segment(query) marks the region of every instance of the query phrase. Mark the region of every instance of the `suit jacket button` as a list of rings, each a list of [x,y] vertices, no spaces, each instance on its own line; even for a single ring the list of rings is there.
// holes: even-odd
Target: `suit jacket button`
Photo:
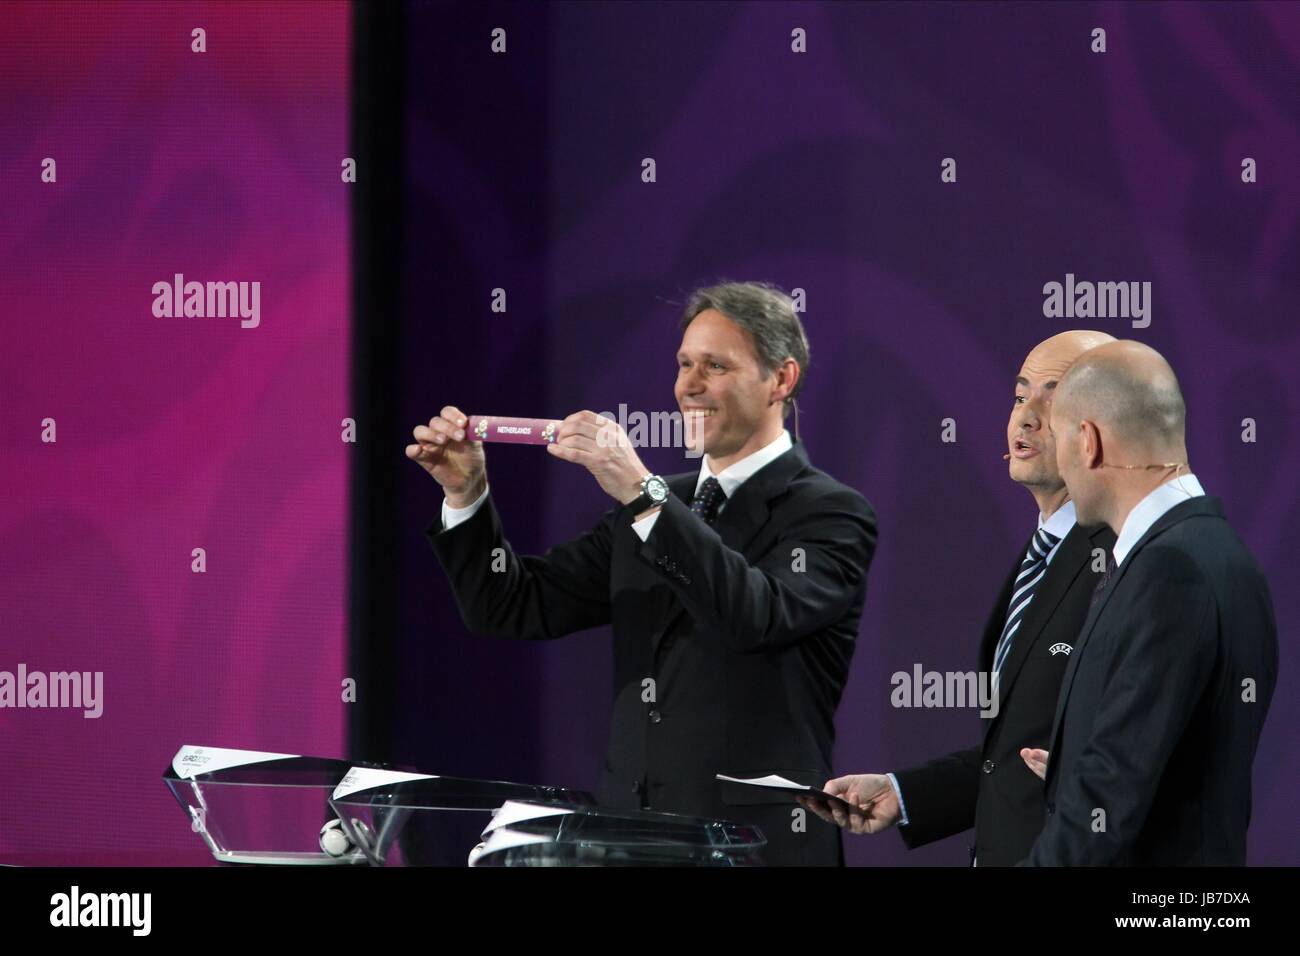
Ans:
[[[990,774],[995,770],[995,763],[991,760],[985,760],[981,768],[983,773]]]
[[[655,724],[659,724],[662,718],[661,713],[657,710],[650,710],[648,716],[649,720]]]
[[[1054,814],[1055,809],[1054,804],[1049,803],[1047,806],[1046,811],[1049,816]]]
[[[639,794],[642,790],[642,782],[639,780],[633,782],[632,787],[632,792]]]

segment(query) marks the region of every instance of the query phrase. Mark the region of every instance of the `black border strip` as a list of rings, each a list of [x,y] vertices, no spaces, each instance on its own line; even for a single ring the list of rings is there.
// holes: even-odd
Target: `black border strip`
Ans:
[[[351,759],[389,761],[394,719],[385,695],[368,691],[395,686],[394,643],[397,630],[397,578],[392,564],[399,503],[393,491],[392,449],[378,440],[398,415],[399,329],[401,263],[390,239],[402,235],[400,159],[402,154],[405,83],[404,27],[405,3],[358,2],[353,4],[350,146],[358,167],[357,182],[351,185],[352,338],[351,415],[358,424],[349,484],[348,676],[357,680],[358,699],[349,706],[348,752]]]

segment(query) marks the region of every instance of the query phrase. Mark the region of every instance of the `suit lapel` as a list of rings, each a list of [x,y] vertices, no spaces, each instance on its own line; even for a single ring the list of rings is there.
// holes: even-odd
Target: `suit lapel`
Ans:
[[[698,479],[698,473],[685,473],[669,477],[667,480],[670,490],[689,507],[693,502],[695,490]]]
[[[790,480],[808,464],[807,452],[801,442],[796,442],[792,448],[765,466],[740,485],[714,521],[713,527],[725,545],[742,554],[770,519],[770,502],[784,492]],[[664,637],[686,610],[671,592],[664,624],[653,633],[652,648],[656,653]],[[689,505],[693,500],[699,472],[668,478],[669,488]]]
[[[1067,535],[1049,564],[1020,625],[1013,637],[1010,651],[1002,670],[1000,679],[999,716],[1003,711],[1002,704],[1009,694],[1033,645],[1054,614],[1061,601],[1085,566],[1091,551],[1090,535],[1076,524]]]
[[[1076,641],[1064,674],[1053,721],[1053,729],[1049,749],[1049,754],[1057,749],[1062,717],[1064,713],[1074,678],[1085,647],[1098,619],[1123,577],[1131,566],[1131,560],[1126,560],[1123,565],[1116,568],[1107,584],[1090,609]],[[1047,783],[1051,781],[1053,765],[1049,758]]]
[[[1018,575],[1021,562],[1030,543],[1026,542],[1014,564],[994,604],[981,641],[978,660],[979,671],[991,673],[997,645],[1005,625],[1009,602],[1014,590],[1014,583]]]
[[[1117,566],[1106,586],[1093,605],[1080,632],[1065,672],[1054,718],[1049,753],[1057,750],[1062,730],[1062,719],[1067,706],[1074,678],[1086,647],[1099,618],[1142,549],[1166,530],[1181,521],[1199,514],[1222,514],[1218,498],[1199,496],[1175,506],[1161,516],[1135,544],[1121,565]],[[1050,784],[1053,780],[1054,762],[1049,759],[1046,783]]]
[[[772,501],[785,493],[791,480],[809,464],[806,450],[801,442],[796,442],[790,449],[769,463],[741,484],[727,501],[725,506],[714,522],[713,527],[727,547],[743,553],[769,521]]]
[[[767,521],[770,515],[766,490],[757,480],[757,474],[737,488],[733,497],[727,501],[726,506],[714,521],[713,527],[724,543],[733,550],[743,552]]]

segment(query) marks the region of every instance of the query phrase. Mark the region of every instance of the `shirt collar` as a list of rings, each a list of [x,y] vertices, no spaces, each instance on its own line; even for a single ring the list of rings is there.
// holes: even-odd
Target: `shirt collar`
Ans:
[[[1205,492],[1194,474],[1188,473],[1165,482],[1153,490],[1136,505],[1125,519],[1113,549],[1113,554],[1117,568],[1123,562],[1134,546],[1165,513],[1181,502],[1196,497],[1203,496]]]
[[[1076,522],[1076,513],[1074,500],[1067,501],[1048,518],[1044,520],[1040,512],[1038,523],[1038,527],[1059,540],[1067,536]]]
[[[762,468],[793,447],[793,442],[788,430],[783,429],[780,436],[766,446],[727,467],[721,472],[715,475],[710,468],[708,454],[704,456],[696,487],[696,494],[708,477],[715,477],[727,498],[731,498],[742,483]]]

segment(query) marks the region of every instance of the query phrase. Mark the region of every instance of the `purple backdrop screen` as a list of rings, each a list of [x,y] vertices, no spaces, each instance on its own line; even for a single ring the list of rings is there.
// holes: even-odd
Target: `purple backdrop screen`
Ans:
[[[723,278],[768,280],[800,293],[812,349],[800,430],[814,463],[867,495],[881,529],[852,674],[838,714],[837,772],[889,770],[975,743],[980,724],[972,711],[891,707],[892,673],[969,670],[994,594],[1034,524],[1034,506],[1001,461],[1015,372],[1034,343],[1072,326],[1148,341],[1174,364],[1187,400],[1190,461],[1270,578],[1280,631],[1283,668],[1256,763],[1250,862],[1300,864],[1292,807],[1300,800],[1295,622],[1300,611],[1296,499],[1300,274],[1300,8],[1293,4],[407,3],[405,49],[404,154],[372,175],[401,177],[404,228],[391,240],[403,304],[394,378],[404,426],[388,435],[401,514],[393,687],[371,688],[396,714],[390,756],[430,772],[593,788],[608,733],[610,653],[605,629],[533,647],[469,637],[422,533],[442,502],[433,481],[401,454],[410,429],[450,401],[473,413],[559,417],[575,410],[671,411],[679,307],[691,288]],[[79,707],[0,707],[0,863],[210,863],[159,775],[182,743],[328,755],[344,753],[349,425],[349,3],[139,3],[6,3],[0,10],[0,673],[89,674],[96,700]],[[494,495],[515,549],[534,554],[591,526],[611,503],[588,474],[532,448],[492,445],[488,454]],[[1047,316],[1044,286],[1078,281],[1150,283],[1144,318]],[[966,863],[963,838],[908,852],[894,834],[845,840],[851,863]],[[663,474],[699,468],[678,449],[643,448],[643,460]]]
[[[837,773],[892,770],[977,743],[980,723],[972,710],[891,707],[892,673],[974,670],[978,640],[998,589],[1036,523],[1032,498],[1007,478],[1005,433],[1019,363],[1037,342],[1072,326],[1149,342],[1171,361],[1186,394],[1191,465],[1269,576],[1279,624],[1282,670],[1257,759],[1249,860],[1256,864],[1300,863],[1293,808],[1300,797],[1300,765],[1292,741],[1300,696],[1293,660],[1300,600],[1300,507],[1296,501],[1300,274],[1300,6],[1293,4],[919,4],[723,3],[409,5],[404,403],[410,428],[452,402],[467,412],[559,418],[574,411],[671,411],[680,307],[691,288],[723,278],[767,280],[803,293],[812,360],[806,376],[801,433],[814,463],[862,492],[878,510],[880,531],[851,679],[838,713]],[[611,692],[608,630],[534,646],[469,637],[421,532],[442,502],[433,481],[408,465],[403,494],[409,608],[397,705],[405,720],[401,758],[459,768],[473,762],[514,778],[593,788],[607,738]],[[586,472],[526,447],[487,446],[492,491],[515,550],[535,554],[590,527],[612,503]],[[1149,316],[1048,317],[1044,286],[1077,280],[1150,283]],[[952,839],[909,853],[892,834],[845,838],[851,863],[967,864],[966,839]],[[643,461],[664,474],[699,469],[678,450],[642,449]],[[505,52],[492,52],[492,30],[504,28]]]
[[[346,445],[349,292],[347,158],[350,7],[343,3],[6,3],[0,11],[0,446],[0,671],[101,673],[98,708],[0,709],[0,863],[203,863],[211,859],[159,777],[181,743],[341,756],[344,744]],[[170,303],[177,275],[202,285],[202,295]]]

